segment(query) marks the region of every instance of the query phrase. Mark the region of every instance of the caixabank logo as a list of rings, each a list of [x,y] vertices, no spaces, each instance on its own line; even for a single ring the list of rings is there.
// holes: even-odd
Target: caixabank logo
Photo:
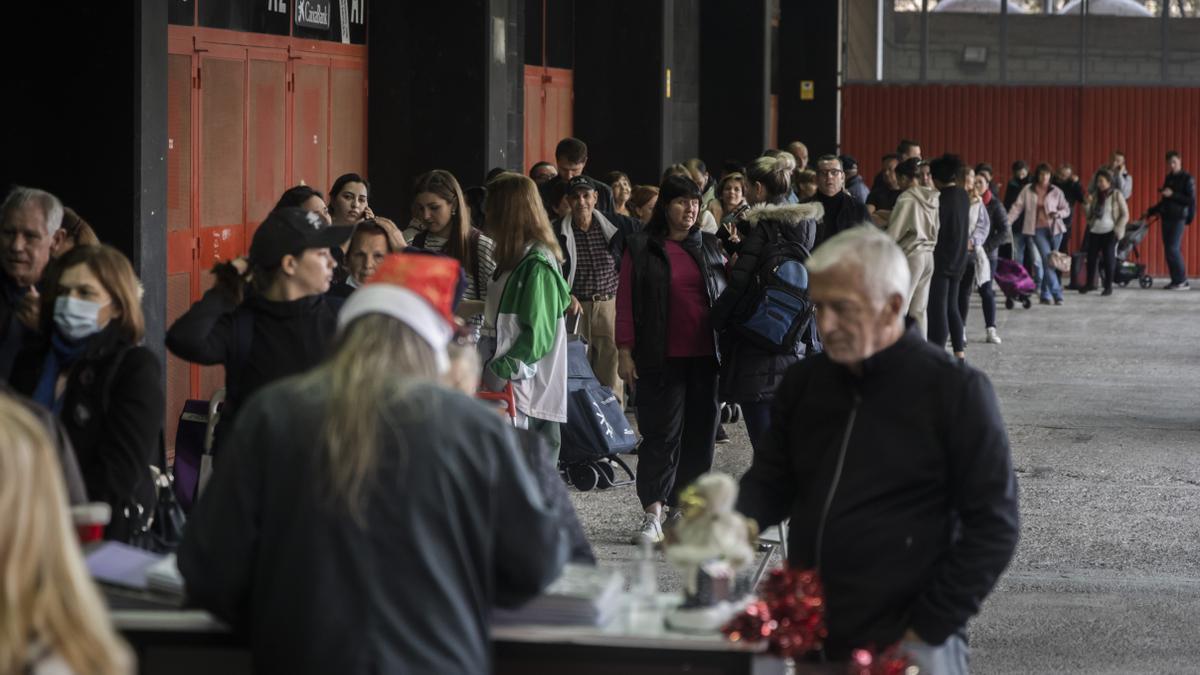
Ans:
[[[323,2],[316,0],[297,0],[295,5],[296,9],[295,20],[298,25],[311,28],[326,29],[330,28],[331,3],[327,1]]]

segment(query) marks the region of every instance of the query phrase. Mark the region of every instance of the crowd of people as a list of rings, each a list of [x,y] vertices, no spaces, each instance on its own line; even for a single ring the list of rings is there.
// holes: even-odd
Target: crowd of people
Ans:
[[[358,173],[340,176],[326,195],[304,184],[286,190],[255,232],[247,255],[214,266],[214,286],[168,327],[165,347],[183,361],[225,368],[225,393],[211,482],[191,513],[177,556],[190,600],[249,635],[259,666],[292,672],[482,672],[488,667],[488,608],[519,604],[547,587],[567,561],[591,556],[554,469],[567,415],[567,342],[581,335],[594,373],[636,417],[639,434],[636,491],[641,520],[630,541],[657,545],[681,513],[680,492],[712,467],[723,403],[740,406],[753,450],[738,508],[764,528],[791,518],[789,564],[820,569],[828,589],[830,658],[844,658],[851,648],[906,640],[965,673],[964,627],[1013,555],[1018,531],[1016,489],[1003,422],[988,378],[964,362],[971,295],[980,294],[987,343],[998,344],[994,274],[1002,257],[1027,265],[1043,304],[1063,304],[1063,287],[1049,259],[1067,242],[1073,221],[1086,229],[1087,287],[1112,293],[1117,247],[1129,223],[1133,180],[1119,151],[1084,185],[1067,166],[1017,164],[1002,198],[988,163],[970,165],[952,153],[925,160],[919,142],[903,140],[868,187],[853,156],[809,155],[800,141],[713,173],[697,158],[669,166],[657,185],[640,185],[618,170],[600,180],[587,176],[588,145],[570,137],[526,175],[494,169],[484,185],[466,191],[449,171],[433,170],[416,178],[404,226],[371,211],[372,185]],[[130,663],[82,572],[67,505],[102,501],[112,510],[105,539],[136,542],[155,506],[154,467],[165,468],[163,364],[146,344],[139,280],[122,252],[99,242],[88,224],[46,191],[16,186],[2,205],[3,292],[0,298],[0,505],[0,575],[6,579],[0,672],[126,673]],[[1172,151],[1158,204],[1173,289],[1189,288],[1179,244],[1195,213],[1195,184]],[[508,420],[470,399],[479,391],[507,394],[515,406]]]

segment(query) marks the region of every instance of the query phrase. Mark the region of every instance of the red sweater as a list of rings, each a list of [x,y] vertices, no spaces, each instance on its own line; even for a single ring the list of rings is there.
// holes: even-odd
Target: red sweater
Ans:
[[[714,355],[709,300],[700,268],[692,257],[677,241],[665,240],[671,274],[668,317],[668,340],[666,356],[670,358],[701,357]],[[619,347],[632,349],[635,343],[635,332],[632,303],[632,260],[627,250],[622,259],[619,288],[617,295],[616,342]]]

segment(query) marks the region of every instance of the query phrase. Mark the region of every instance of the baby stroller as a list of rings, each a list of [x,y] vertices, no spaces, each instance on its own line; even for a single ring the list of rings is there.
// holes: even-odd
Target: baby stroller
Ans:
[[[1141,288],[1150,288],[1153,284],[1153,278],[1146,273],[1146,265],[1128,260],[1131,254],[1134,261],[1141,259],[1137,248],[1148,233],[1150,224],[1148,221],[1133,221],[1128,224],[1124,235],[1118,244],[1116,255],[1117,263],[1114,283],[1126,288],[1132,280],[1137,280]]]
[[[561,445],[559,469],[567,481],[581,491],[588,491],[596,487],[607,488],[631,484],[635,478],[633,470],[617,455],[633,451],[637,444],[637,437],[613,391],[599,383],[587,359],[587,342],[573,335],[568,342],[567,424],[561,427]],[[617,467],[629,477],[619,481],[617,477]]]
[[[1019,301],[1025,309],[1029,309],[1032,304],[1030,296],[1037,291],[1037,286],[1023,266],[1012,260],[1002,258],[997,261],[997,266],[993,273],[993,277],[1005,296],[1005,307],[1010,310],[1014,308],[1015,303]]]

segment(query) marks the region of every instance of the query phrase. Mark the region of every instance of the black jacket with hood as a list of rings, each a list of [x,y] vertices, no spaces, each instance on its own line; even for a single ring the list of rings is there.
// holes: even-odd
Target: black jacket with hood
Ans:
[[[760,264],[779,246],[774,242],[787,241],[798,243],[805,251],[811,252],[823,211],[819,202],[800,204],[763,205],[752,208],[745,216],[746,234],[729,274],[729,284],[713,308],[712,317],[714,329],[721,333],[722,367],[720,380],[721,400],[742,403],[760,402],[770,400],[788,368],[809,353],[820,350],[814,323],[803,333],[790,353],[781,354],[767,352],[741,340],[736,332],[730,329],[748,293],[756,293]]]
[[[925,340],[911,320],[901,339],[863,362],[860,376],[819,353],[790,368],[774,399],[771,432],[741,481],[737,509],[766,527],[790,517],[789,562],[795,568],[818,568],[827,593],[828,657],[843,660],[852,648],[893,644],[911,627],[923,641],[937,645],[953,634],[961,634],[1013,556],[1019,534],[1017,488],[1005,426],[993,388],[984,373],[958,362]]]

